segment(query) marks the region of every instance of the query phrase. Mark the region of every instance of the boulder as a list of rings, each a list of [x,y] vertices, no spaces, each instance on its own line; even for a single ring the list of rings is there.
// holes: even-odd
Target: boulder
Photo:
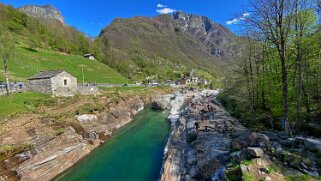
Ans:
[[[256,132],[252,133],[248,136],[247,141],[248,139],[249,146],[265,146],[269,144],[270,142],[269,137],[266,136],[266,135],[259,133],[254,133]]]
[[[242,151],[237,151],[232,153],[229,155],[229,156],[232,161],[237,161],[235,162],[243,160],[244,156],[244,155]]]
[[[87,140],[91,140],[99,138],[99,137],[95,131],[86,131],[82,134],[83,138],[83,139]]]
[[[197,161],[196,152],[194,151],[189,151],[187,154],[187,163],[191,165],[195,164]]]
[[[313,151],[317,151],[321,153],[321,141],[316,139],[315,139],[308,138],[304,140],[304,145],[306,149]]]
[[[257,146],[264,147],[270,145],[270,141],[269,137],[263,134],[259,133],[253,133],[249,134],[244,134],[233,140],[232,144],[233,148],[240,149],[250,146]]]
[[[82,115],[77,115],[76,117],[79,122],[83,122],[84,123],[93,121],[97,120],[97,116],[96,115],[84,114]]]
[[[278,140],[278,138],[277,134],[271,131],[267,131],[263,133],[265,134],[263,135],[265,135],[272,141]]]
[[[254,157],[259,158],[264,156],[264,152],[261,148],[253,147],[249,147],[248,146],[247,151],[250,155]]]
[[[281,139],[287,139],[288,137],[287,133],[285,131],[281,131],[277,133],[277,136]]]
[[[169,101],[165,99],[159,99],[155,101],[152,103],[152,108],[156,110],[161,110],[170,109],[171,106],[170,105]]]

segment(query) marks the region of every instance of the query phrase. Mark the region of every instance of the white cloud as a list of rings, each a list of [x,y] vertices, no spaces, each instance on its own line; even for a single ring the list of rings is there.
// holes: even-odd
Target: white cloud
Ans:
[[[169,14],[174,12],[177,10],[168,7],[167,5],[161,4],[160,3],[155,6],[159,9],[156,9],[156,12],[162,14]]]
[[[160,8],[166,8],[167,6],[168,5],[158,4],[157,3],[157,7]]]
[[[238,24],[240,20],[241,21],[245,20],[245,18],[251,15],[247,12],[245,13],[243,13],[241,17],[237,18],[235,18],[231,20],[226,21],[227,26],[228,25],[231,25]]]
[[[176,11],[175,9],[167,8],[160,8],[162,9],[157,9],[156,12],[162,14],[168,14],[172,13]]]
[[[235,18],[235,19],[227,21],[226,22],[227,25],[231,25],[236,24],[241,20],[239,18]]]

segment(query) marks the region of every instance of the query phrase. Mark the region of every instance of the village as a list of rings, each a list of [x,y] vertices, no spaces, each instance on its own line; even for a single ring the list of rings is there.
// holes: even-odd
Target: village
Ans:
[[[152,78],[155,77],[148,77],[143,81],[129,84],[129,83],[124,84],[100,83],[85,82],[83,73],[83,79],[81,84],[74,75],[64,70],[52,70],[42,71],[28,78],[26,82],[21,81],[8,84],[10,85],[7,89],[7,85],[4,81],[0,81],[0,95],[4,95],[10,92],[25,92],[29,91],[47,94],[51,94],[54,96],[59,96],[66,97],[73,96],[77,94],[84,95],[95,95],[99,93],[99,87],[136,87],[143,86],[147,87],[160,86],[169,86],[174,88],[178,88],[186,86],[206,86],[210,84],[209,80],[201,79],[194,75],[194,70],[192,69],[189,73],[189,75],[176,80],[167,80],[163,82],[160,82]],[[91,61],[95,61],[96,60],[93,54],[85,54],[83,57]]]

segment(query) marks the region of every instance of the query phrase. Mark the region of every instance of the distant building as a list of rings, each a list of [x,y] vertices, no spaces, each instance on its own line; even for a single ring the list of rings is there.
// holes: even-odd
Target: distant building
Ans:
[[[187,85],[191,83],[191,80],[188,78],[181,78],[180,81],[180,85]]]
[[[207,80],[203,79],[201,79],[198,84],[201,85],[208,85],[209,83]]]
[[[31,77],[27,79],[27,83],[26,85],[27,89],[31,91],[44,93],[48,94],[52,94],[56,96],[72,96],[76,94],[77,92],[77,80],[74,76],[63,70],[55,70],[51,71],[44,71]]]
[[[95,60],[94,54],[86,54],[82,56],[85,56],[83,57],[88,59],[91,60]]]
[[[149,81],[149,86],[159,86],[160,85],[156,80],[153,80]]]

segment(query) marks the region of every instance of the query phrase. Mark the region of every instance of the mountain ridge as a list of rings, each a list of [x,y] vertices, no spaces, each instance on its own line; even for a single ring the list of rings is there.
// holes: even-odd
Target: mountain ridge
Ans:
[[[141,66],[136,61],[137,56],[141,56],[147,59],[156,60],[160,58],[185,65],[188,67],[195,67],[205,69],[210,72],[215,72],[222,70],[222,66],[229,64],[236,60],[239,55],[241,45],[239,42],[241,38],[234,34],[227,28],[220,24],[216,23],[205,16],[189,14],[182,12],[177,12],[171,15],[160,15],[153,17],[138,16],[131,18],[117,18],[109,25],[102,30],[99,36],[100,39],[108,42],[110,49],[109,53],[111,60],[108,64],[117,68],[116,64],[120,63],[124,64],[124,62],[137,64],[137,70],[141,70]],[[115,55],[115,52],[121,52],[122,56],[120,58]]]
[[[18,8],[18,10],[28,15],[29,16],[37,18],[41,18],[45,19],[56,20],[64,24],[64,18],[61,12],[53,6],[49,4],[45,5],[28,5]]]

